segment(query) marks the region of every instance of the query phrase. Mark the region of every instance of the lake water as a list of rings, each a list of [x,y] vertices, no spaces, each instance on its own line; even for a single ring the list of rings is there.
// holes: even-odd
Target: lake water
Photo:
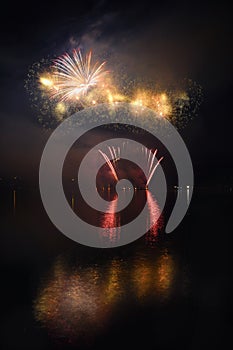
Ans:
[[[231,213],[232,195],[228,193],[215,193],[206,190],[196,190],[188,212],[180,226],[170,235],[164,234],[164,226],[176,193],[172,191],[165,211],[157,224],[140,239],[128,245],[110,249],[99,249],[82,246],[68,239],[53,226],[43,208],[38,190],[21,188],[1,191],[0,203],[2,228],[1,233],[1,247],[3,307],[2,335],[3,349],[64,349],[68,348],[85,349],[133,348],[170,349],[175,347],[186,349],[218,348],[229,338],[231,309],[232,305],[229,297],[230,283],[231,250],[229,244],[231,228]],[[116,232],[111,230],[111,226],[117,225],[128,218],[117,215],[109,214],[97,218],[102,227],[110,227],[109,235],[114,242],[121,233],[120,229]],[[150,216],[160,210],[157,200],[149,193],[150,210],[147,220],[148,228],[150,225]],[[77,211],[78,199],[71,193],[66,195],[72,208]],[[139,191],[137,197],[138,203],[145,199],[145,191]],[[188,205],[189,198],[187,190],[178,194],[186,196]]]

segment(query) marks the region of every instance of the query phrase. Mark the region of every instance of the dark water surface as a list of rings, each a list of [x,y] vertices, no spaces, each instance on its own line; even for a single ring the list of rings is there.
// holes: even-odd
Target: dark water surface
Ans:
[[[42,206],[38,191],[20,188],[14,191],[4,189],[1,193],[0,203],[1,215],[1,262],[2,316],[1,335],[2,349],[64,349],[68,348],[111,349],[128,348],[169,349],[218,349],[223,347],[231,337],[232,325],[231,271],[232,263],[231,237],[232,231],[232,196],[230,192],[218,192],[196,189],[188,213],[178,228],[171,234],[165,236],[163,229],[166,218],[166,212],[157,225],[139,240],[126,246],[110,249],[99,249],[82,246],[70,240],[56,230],[48,218]],[[99,218],[101,226],[119,224],[120,217],[104,216]],[[151,199],[151,212],[160,210],[153,195]],[[71,194],[70,202],[75,210],[76,200]],[[151,219],[148,213],[148,226]],[[187,196],[187,191],[180,194]]]

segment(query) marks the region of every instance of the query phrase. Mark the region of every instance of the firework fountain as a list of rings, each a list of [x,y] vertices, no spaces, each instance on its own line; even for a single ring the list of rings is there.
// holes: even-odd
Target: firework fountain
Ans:
[[[110,155],[110,157],[105,153],[103,151],[99,150],[99,152],[103,157],[108,165],[115,180],[118,181],[119,179],[117,173],[119,171],[118,162],[124,158],[120,155],[124,152],[124,148],[128,145],[124,143],[123,142],[122,150],[121,147],[108,146],[108,150]],[[142,156],[143,160],[146,164],[145,170],[146,168],[147,170],[145,175],[147,179],[147,180],[145,188],[147,188],[154,174],[156,169],[161,162],[163,158],[162,156],[158,161],[156,157],[157,152],[157,148],[153,154],[147,147],[143,146],[142,146],[139,154]]]

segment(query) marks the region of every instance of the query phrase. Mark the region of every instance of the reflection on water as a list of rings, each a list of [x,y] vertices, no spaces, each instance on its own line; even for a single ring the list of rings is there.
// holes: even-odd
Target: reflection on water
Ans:
[[[74,194],[72,194],[71,201],[71,207],[74,211],[75,205],[75,198]]]
[[[188,185],[186,190],[187,192],[187,205],[189,205],[190,201],[190,189]]]
[[[94,264],[85,264],[75,261],[70,262],[69,257],[63,256],[57,258],[47,278],[43,281],[37,298],[35,302],[35,315],[37,320],[50,331],[54,338],[63,338],[72,342],[78,339],[92,338],[104,330],[117,314],[123,310],[127,312],[127,308],[130,304],[141,305],[152,301],[165,303],[176,293],[178,273],[179,268],[175,259],[165,248],[156,254],[154,249],[147,248],[146,250],[142,249],[124,258],[119,256],[107,257],[99,262],[97,258]]]
[[[156,200],[153,196],[150,191],[147,191],[147,199],[148,207],[149,211],[147,219],[147,229],[146,240],[148,243],[152,243],[152,244],[157,241],[159,234],[161,231],[163,227],[163,217],[161,213],[160,209]],[[150,224],[156,219],[156,223],[153,225]]]
[[[122,217],[125,215],[118,211],[118,207],[117,196],[114,196],[109,203],[107,213],[100,215],[100,227],[105,228],[105,236],[100,237],[104,240],[108,239],[107,240],[112,242],[116,242],[120,237],[121,229]],[[146,198],[148,205],[148,214],[146,220],[145,226],[147,230],[146,239],[147,243],[152,244],[157,241],[159,233],[160,233],[163,227],[163,217],[161,216],[161,212],[158,204],[156,200],[150,191],[145,191]],[[139,201],[141,199],[138,193]],[[110,210],[113,213],[109,213]],[[127,192],[124,193],[127,195]],[[155,224],[152,223],[155,222]]]
[[[134,207],[137,207],[146,195],[149,209],[145,227],[150,228],[153,217],[159,217],[157,223],[139,240],[130,245],[114,249],[92,249],[74,244],[75,253],[59,255],[48,268],[46,263],[42,268],[48,269],[40,283],[35,286],[37,290],[34,302],[34,313],[37,325],[45,329],[53,341],[65,344],[83,344],[90,339],[97,340],[111,334],[111,330],[116,325],[115,329],[120,332],[121,319],[126,319],[126,324],[134,321],[140,324],[141,311],[145,310],[146,316],[151,311],[153,317],[162,304],[166,306],[184,295],[187,291],[185,283],[187,273],[180,261],[179,253],[170,243],[169,239],[160,234],[163,230],[163,220],[160,215],[159,205],[149,191],[137,191],[135,204],[130,213],[130,220],[133,215]],[[23,197],[22,192],[11,190],[8,195],[10,216],[16,208],[15,223],[19,217],[24,217],[32,207],[31,203],[27,197]],[[128,219],[123,216],[129,214],[128,213],[105,214],[100,217],[101,226],[108,228],[107,234],[114,240],[118,238],[120,231],[120,225]],[[58,241],[56,237],[50,241],[50,225],[46,231],[45,225],[41,218],[36,235],[42,233],[44,246],[56,246]],[[80,204],[78,196],[69,197],[71,206],[75,208]],[[63,240],[55,251],[55,256],[64,250]],[[117,203],[110,200],[108,209],[113,210]],[[136,319],[133,310],[140,310],[139,315]],[[27,238],[31,237],[31,226]],[[117,227],[118,231],[113,231],[111,227]],[[71,244],[65,248],[73,249]],[[152,322],[151,330],[154,327]],[[38,214],[38,209],[34,208]],[[34,216],[29,214],[29,218]]]
[[[190,202],[190,190],[191,188],[188,184],[187,186],[182,188],[182,187],[175,186],[174,188],[175,188],[177,195],[177,199],[181,199],[181,197],[185,196],[186,200],[187,207],[189,206]]]
[[[105,230],[104,236],[100,237],[104,240],[108,239],[107,240],[111,242],[116,242],[119,238],[120,233],[121,229],[120,227],[121,225],[121,217],[119,213],[117,213],[117,196],[114,196],[110,202],[107,208],[107,213],[104,213],[100,220],[100,227],[104,228]]]
[[[13,212],[15,215],[16,207],[16,190],[13,190]]]
[[[92,224],[105,229],[105,235],[100,237],[104,240],[107,240],[114,243],[119,239],[121,232],[121,226],[133,220],[141,212],[137,210],[139,209],[145,197],[148,205],[148,210],[145,225],[147,232],[146,236],[145,236],[147,243],[152,244],[156,242],[160,233],[162,233],[164,225],[163,220],[163,216],[160,210],[159,205],[154,196],[149,190],[145,191],[139,191],[135,192],[135,204],[131,206],[131,209],[118,212],[118,203],[116,194],[112,192],[107,192],[105,197],[109,202],[107,213],[99,213],[87,216],[90,221],[95,220]],[[12,213],[15,214],[23,207],[19,197],[19,204],[18,201],[18,191],[14,189],[11,195],[11,201]],[[83,210],[83,209],[78,196],[72,193],[69,199],[69,202],[71,207],[78,216],[79,214],[79,210]],[[130,196],[129,192],[124,191],[124,196]],[[156,223],[152,225],[152,222],[157,221]],[[85,208],[86,212],[89,210]]]

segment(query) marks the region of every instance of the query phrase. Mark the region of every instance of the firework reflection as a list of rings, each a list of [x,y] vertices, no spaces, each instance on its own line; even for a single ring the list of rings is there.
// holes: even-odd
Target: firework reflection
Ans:
[[[152,244],[156,242],[157,242],[158,238],[163,226],[163,218],[157,202],[155,198],[153,196],[150,191],[146,191],[147,196],[147,200],[149,213],[147,220],[147,229],[148,231],[146,235],[146,239],[147,243]],[[151,226],[151,223],[155,221],[153,220],[157,220],[155,224]]]
[[[119,239],[121,227],[121,218],[119,213],[117,213],[117,196],[114,196],[110,202],[108,206],[107,211],[108,212],[104,213],[100,223],[101,228],[105,228],[105,234],[101,237],[104,241],[106,239],[111,242],[115,242]]]
[[[149,250],[145,256],[142,252],[137,252],[126,258],[117,256],[101,258],[101,263],[95,260],[95,264],[81,264],[77,261],[70,263],[69,258],[64,256],[57,259],[54,264],[48,278],[44,281],[40,289],[37,299],[35,301],[35,317],[43,326],[47,328],[52,336],[56,338],[68,340],[72,343],[86,338],[90,339],[103,332],[116,313],[127,303],[140,304],[152,299],[156,301],[167,302],[175,291],[174,281],[178,275],[176,263],[174,259],[166,250],[153,254],[154,250]]]
[[[124,221],[123,213],[118,211],[118,200],[116,195],[114,195],[108,205],[107,212],[102,214],[99,223],[100,223],[100,227],[105,229],[104,236],[102,233],[101,239],[114,243],[120,238],[122,221]],[[160,232],[162,232],[163,224],[163,217],[160,210],[159,206],[156,200],[148,189],[146,192],[146,197],[148,209],[148,214],[146,218],[146,228],[147,232],[145,238],[147,244],[153,245],[159,238]],[[126,197],[129,192],[125,191],[123,193]]]

